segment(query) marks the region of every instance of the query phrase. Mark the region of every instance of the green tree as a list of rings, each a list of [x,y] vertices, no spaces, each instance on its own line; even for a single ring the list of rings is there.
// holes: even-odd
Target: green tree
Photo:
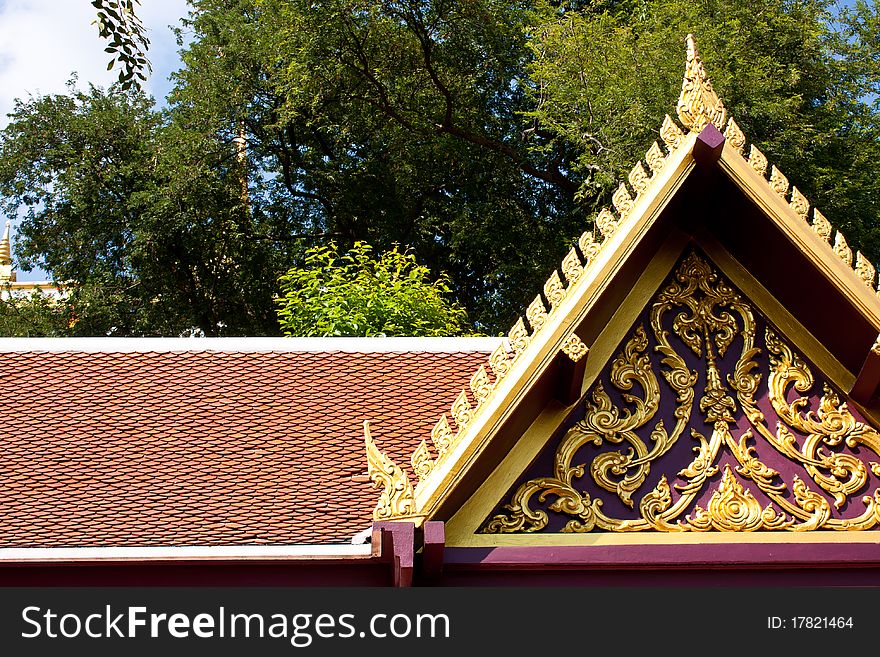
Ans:
[[[239,175],[234,165],[234,149],[216,138],[173,121],[153,108],[153,102],[138,91],[91,89],[87,92],[41,97],[18,103],[9,124],[0,135],[0,191],[7,214],[25,212],[16,249],[22,267],[39,265],[57,279],[75,283],[74,301],[83,306],[78,330],[100,335],[178,335],[183,333],[275,335],[279,334],[272,301],[277,277],[285,269],[279,253],[265,237],[259,217],[243,209]]]
[[[534,55],[528,67],[535,120],[578,151],[575,167],[581,180],[578,197],[584,210],[591,213],[609,202],[609,195],[650,143],[657,139],[664,114],[671,113],[681,87],[685,35],[693,32],[714,87],[747,135],[847,236],[876,261],[880,256],[880,129],[878,107],[865,103],[866,95],[877,91],[876,67],[871,73],[870,58],[880,56],[876,34],[877,4],[838,14],[830,0],[782,1],[711,0],[702,4],[672,0],[604,2],[588,11],[567,9],[556,3],[542,0],[536,4],[534,25],[529,47]]]
[[[189,37],[167,110],[158,113],[146,97],[117,89],[37,99],[20,106],[0,144],[0,190],[9,213],[28,208],[19,256],[81,286],[91,309],[78,330],[170,336],[196,329],[208,335],[278,333],[273,296],[278,277],[292,266],[303,267],[307,249],[335,240],[342,252],[363,240],[382,252],[402,243],[430,270],[447,272],[449,288],[480,333],[504,332],[540,288],[548,273],[654,139],[665,113],[672,111],[682,82],[685,34],[694,32],[713,82],[748,135],[870,259],[880,260],[880,109],[877,105],[877,4],[860,3],[840,14],[828,0],[712,0],[697,4],[676,0],[549,1],[343,0],[193,0],[183,27]]]
[[[450,289],[445,276],[432,281],[430,269],[417,263],[413,254],[395,247],[373,258],[372,247],[358,240],[348,252],[341,254],[336,243],[307,249],[304,267],[294,267],[281,277],[281,294],[277,300],[279,321],[286,336],[443,336],[460,335],[468,331],[466,313],[462,307],[450,298]]]
[[[143,25],[135,10],[140,4],[140,0],[90,0],[96,11],[96,19],[94,23],[98,26],[99,36],[109,42],[105,50],[112,55],[107,70],[112,69],[116,63],[120,64],[118,82],[123,89],[139,87],[151,70],[151,65],[146,55],[150,42]]]
[[[70,305],[62,300],[56,300],[38,292],[25,296],[12,296],[7,288],[6,298],[0,299],[0,336],[7,337],[65,337],[71,334],[72,326],[75,322]]]

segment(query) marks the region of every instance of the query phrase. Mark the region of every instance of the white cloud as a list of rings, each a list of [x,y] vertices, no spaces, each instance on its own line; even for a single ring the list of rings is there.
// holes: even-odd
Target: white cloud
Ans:
[[[105,42],[97,36],[97,28],[92,23],[95,11],[89,0],[0,0],[0,127],[6,126],[16,98],[25,100],[30,96],[66,92],[65,84],[73,71],[78,74],[80,87],[85,87],[89,82],[105,87],[114,81],[118,71],[106,71],[110,55],[104,52]],[[144,0],[139,12],[151,40],[148,56],[153,65],[153,74],[145,88],[161,100],[168,89],[167,76],[180,65],[175,40],[168,24],[176,24],[187,11],[187,0]]]

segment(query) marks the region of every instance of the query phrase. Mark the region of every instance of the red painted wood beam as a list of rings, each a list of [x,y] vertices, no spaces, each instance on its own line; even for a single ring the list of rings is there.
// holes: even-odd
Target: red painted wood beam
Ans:
[[[415,526],[413,522],[398,521],[396,522],[374,522],[372,536],[372,546],[379,546],[379,557],[391,564],[393,587],[412,587],[415,545]]]
[[[694,146],[693,155],[698,164],[705,166],[713,165],[720,159],[725,139],[724,135],[713,124],[709,123],[699,134]]]
[[[422,566],[422,573],[426,579],[431,580],[439,578],[442,574],[445,546],[445,524],[441,521],[425,521],[423,529]]]

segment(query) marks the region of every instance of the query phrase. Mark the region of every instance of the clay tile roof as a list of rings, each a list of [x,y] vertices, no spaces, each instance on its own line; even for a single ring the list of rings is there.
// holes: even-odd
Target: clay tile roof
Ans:
[[[412,351],[397,352],[254,351],[7,351],[0,354],[0,392],[3,414],[0,442],[0,547],[151,546],[191,545],[195,546],[348,543],[354,535],[369,526],[378,492],[366,478],[362,422],[369,418],[375,439],[398,463],[404,463],[490,351]]]

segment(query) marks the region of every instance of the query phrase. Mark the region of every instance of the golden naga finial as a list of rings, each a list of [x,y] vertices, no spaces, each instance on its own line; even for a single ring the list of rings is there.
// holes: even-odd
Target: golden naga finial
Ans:
[[[677,114],[683,125],[693,132],[700,132],[710,121],[720,132],[724,127],[726,112],[723,103],[714,91],[707,77],[698,53],[693,36],[688,33],[687,38],[687,53],[686,68],[680,96],[677,107]]]
[[[412,510],[414,502],[412,486],[406,473],[377,448],[370,434],[369,421],[364,421],[364,433],[369,476],[375,487],[383,489],[373,513],[373,519],[378,520],[388,520],[397,517],[409,515]]]

